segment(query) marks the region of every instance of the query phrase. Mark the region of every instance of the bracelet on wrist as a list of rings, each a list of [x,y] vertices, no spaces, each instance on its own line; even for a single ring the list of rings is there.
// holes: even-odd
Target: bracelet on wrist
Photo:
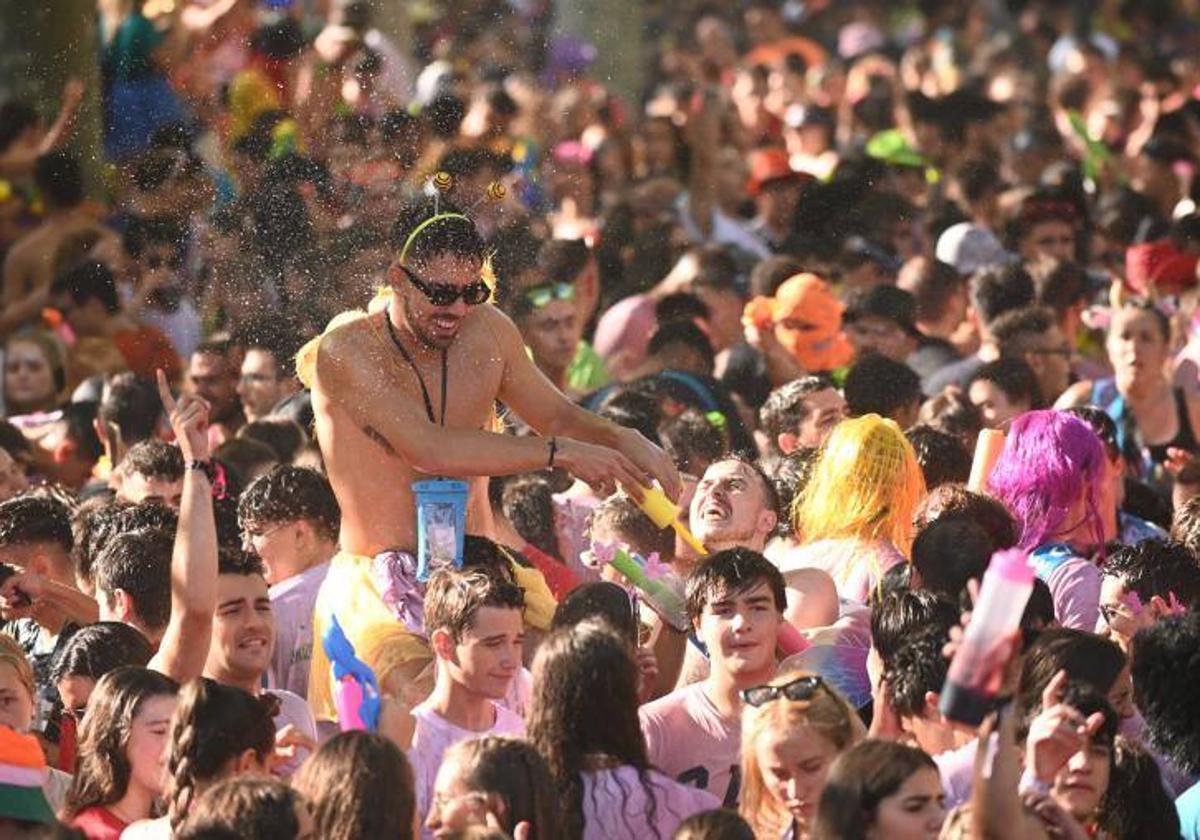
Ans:
[[[553,469],[555,465],[555,461],[557,450],[557,441],[556,437],[551,437],[549,441],[549,454],[548,458],[547,469]]]

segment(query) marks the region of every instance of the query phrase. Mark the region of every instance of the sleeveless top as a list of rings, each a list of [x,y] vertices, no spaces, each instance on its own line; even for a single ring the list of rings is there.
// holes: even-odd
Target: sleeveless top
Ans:
[[[1192,427],[1184,391],[1177,387],[1173,389],[1178,429],[1176,435],[1166,443],[1150,445],[1142,441],[1132,413],[1112,378],[1094,381],[1090,398],[1091,404],[1101,408],[1112,418],[1116,426],[1118,447],[1128,462],[1136,468],[1138,477],[1150,480],[1162,478],[1160,468],[1168,459],[1168,449],[1177,448],[1192,452],[1200,451],[1200,443]]]

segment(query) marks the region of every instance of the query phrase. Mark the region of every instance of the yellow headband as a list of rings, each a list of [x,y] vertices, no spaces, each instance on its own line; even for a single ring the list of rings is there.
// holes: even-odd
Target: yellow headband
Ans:
[[[400,253],[400,261],[402,264],[405,260],[409,249],[418,236],[427,228],[434,223],[446,219],[459,219],[470,221],[467,216],[459,213],[437,213],[419,224],[408,236]]]

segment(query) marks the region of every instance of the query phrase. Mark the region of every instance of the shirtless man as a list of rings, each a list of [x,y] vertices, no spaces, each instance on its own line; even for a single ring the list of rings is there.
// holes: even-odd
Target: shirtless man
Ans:
[[[96,241],[104,238],[104,231],[83,204],[84,195],[82,175],[78,161],[67,153],[56,151],[40,157],[34,167],[35,183],[46,201],[47,213],[41,225],[16,242],[9,251],[3,265],[3,288],[0,294],[0,336],[8,335],[23,325],[36,322],[46,304],[60,248],[69,238],[78,237],[93,231]]]
[[[317,432],[328,473],[342,511],[340,553],[334,560],[317,602],[314,618],[314,655],[308,695],[318,718],[334,719],[328,663],[319,641],[333,613],[361,659],[374,669],[385,694],[424,696],[413,687],[413,679],[431,660],[426,643],[415,635],[422,631],[421,596],[414,577],[417,531],[412,482],[434,476],[467,478],[470,482],[467,532],[491,535],[486,477],[562,466],[606,495],[619,483],[633,490],[656,479],[673,499],[679,495],[679,477],[665,454],[634,431],[618,427],[572,404],[550,383],[527,356],[519,331],[497,308],[484,304],[490,293],[480,278],[484,245],[471,221],[456,213],[435,214],[431,201],[424,201],[403,212],[388,281],[393,294],[388,308],[328,331],[317,346],[313,398]],[[542,437],[516,437],[490,432],[496,399],[512,409]]]

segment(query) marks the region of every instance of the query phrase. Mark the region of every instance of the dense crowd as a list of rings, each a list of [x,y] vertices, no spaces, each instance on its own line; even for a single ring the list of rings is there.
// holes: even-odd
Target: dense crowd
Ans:
[[[0,836],[40,838],[446,838],[728,840],[915,840],[919,838],[1200,838],[1200,13],[1196,0],[600,2],[598,8],[641,15],[643,43],[624,46],[643,83],[631,92],[596,73],[597,45],[565,31],[569,16],[549,1],[97,0],[95,78],[67,82],[55,114],[14,99],[0,103],[0,342]],[[102,154],[81,156],[78,123],[92,94],[102,114]]]

